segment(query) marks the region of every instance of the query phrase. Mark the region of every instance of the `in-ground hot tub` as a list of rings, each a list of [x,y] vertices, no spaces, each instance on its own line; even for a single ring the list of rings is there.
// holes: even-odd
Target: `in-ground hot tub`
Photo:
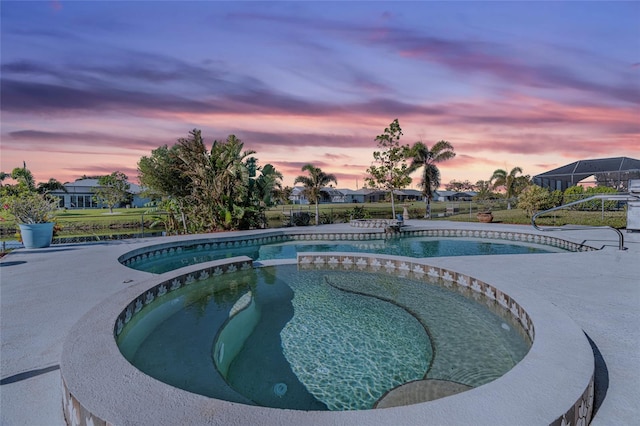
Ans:
[[[424,380],[450,382],[458,389],[470,389],[494,380],[512,368],[529,351],[533,331],[527,317],[516,317],[491,294],[479,293],[476,301],[470,292],[458,292],[439,284],[438,279],[425,275],[419,279],[374,270],[375,266],[360,265],[350,269],[298,268],[294,263],[247,269],[230,274],[215,275],[181,287],[150,302],[134,315],[134,305],[125,314],[126,325],[116,331],[118,344],[124,356],[137,368],[163,382],[202,395],[253,405],[302,410],[354,410],[375,408],[383,396],[406,383]]]

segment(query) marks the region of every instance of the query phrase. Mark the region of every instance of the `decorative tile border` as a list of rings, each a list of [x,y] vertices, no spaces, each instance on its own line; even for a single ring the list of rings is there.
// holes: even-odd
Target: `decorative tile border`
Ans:
[[[349,221],[350,227],[363,228],[385,228],[391,226],[399,226],[400,222],[398,220],[390,219],[357,219]]]
[[[198,281],[205,280],[213,276],[217,276],[228,273],[232,273],[241,270],[248,270],[253,268],[253,263],[250,258],[244,257],[240,260],[234,259],[213,261],[211,266],[210,266],[173,277],[150,288],[130,302],[126,307],[119,315],[114,325],[114,337],[118,337],[126,324],[147,305],[151,303],[156,299],[181,288],[189,285]]]
[[[140,248],[129,252],[119,257],[118,261],[125,266],[129,266],[143,260],[152,259],[165,256],[170,256],[176,253],[181,253],[184,251],[207,252],[212,250],[229,249],[253,246],[265,244],[286,242],[294,239],[292,235],[278,234],[274,234],[249,235],[237,238],[225,237],[191,240],[160,244]]]
[[[551,426],[570,426],[577,425],[575,426],[587,425],[590,423],[593,414],[594,396],[594,376],[592,376],[588,386],[581,397],[576,402],[566,413],[551,423]]]
[[[410,236],[415,237],[419,236],[434,237],[483,238],[484,239],[512,241],[545,245],[575,252],[592,251],[597,249],[586,245],[572,242],[555,237],[550,236],[520,232],[506,231],[451,229],[431,229],[427,230],[407,230],[400,232],[404,236]]]
[[[436,284],[474,298],[479,301],[484,300],[487,306],[495,308],[500,314],[508,313],[511,317],[513,324],[517,324],[521,329],[521,334],[532,343],[535,337],[535,327],[529,315],[517,302],[504,292],[485,282],[464,274],[454,271],[425,264],[411,258],[363,253],[337,253],[315,252],[303,252],[297,254],[297,263],[301,269],[328,269],[357,270],[379,272],[410,278]]]
[[[106,421],[98,417],[85,408],[69,391],[65,382],[64,378],[62,379],[63,389],[63,413],[66,424],[70,426],[115,426],[111,423]]]

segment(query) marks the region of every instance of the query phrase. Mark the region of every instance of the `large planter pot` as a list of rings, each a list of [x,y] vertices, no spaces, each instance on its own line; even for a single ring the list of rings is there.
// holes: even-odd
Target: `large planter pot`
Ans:
[[[493,221],[493,217],[491,212],[478,212],[477,214],[477,218],[479,222],[484,223],[490,223]]]
[[[42,248],[49,247],[52,241],[54,222],[47,222],[49,223],[27,224],[19,224],[21,237],[24,247],[28,249],[35,248]]]

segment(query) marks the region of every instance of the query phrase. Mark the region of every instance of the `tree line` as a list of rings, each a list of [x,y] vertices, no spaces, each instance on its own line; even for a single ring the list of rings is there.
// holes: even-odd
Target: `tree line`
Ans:
[[[289,193],[282,186],[282,174],[272,165],[259,166],[255,151],[243,151],[243,144],[235,135],[231,135],[224,141],[214,141],[210,150],[206,147],[200,130],[193,129],[187,138],[181,138],[173,147],[163,146],[153,150],[150,156],[142,157],[138,164],[139,179],[148,196],[157,200],[157,207],[168,213],[165,226],[168,230],[181,231],[186,233],[222,230],[259,228],[267,226],[265,210],[278,202],[286,202]],[[447,141],[439,141],[430,149],[422,142],[417,142],[412,146],[400,144],[401,129],[397,119],[376,138],[380,150],[373,153],[375,164],[368,169],[367,184],[374,188],[388,190],[390,194],[409,185],[411,181],[410,174],[422,168],[420,187],[422,188],[426,203],[425,218],[430,215],[429,207],[435,190],[440,184],[440,173],[435,163],[455,157],[453,146]],[[306,197],[316,206],[315,222],[317,226],[319,219],[318,206],[322,190],[331,183],[337,184],[337,177],[310,163],[301,168],[306,174],[295,177],[294,184],[302,183]],[[395,218],[394,196],[391,196],[393,213]]]
[[[198,233],[225,230],[263,228],[267,226],[266,210],[276,204],[287,202],[292,188],[282,186],[283,175],[271,164],[260,165],[254,151],[244,149],[244,143],[234,135],[229,135],[225,141],[214,140],[210,149],[206,146],[201,131],[196,128],[171,146],[163,145],[152,151],[150,155],[141,157],[137,164],[139,180],[145,195],[153,200],[149,208],[166,213],[161,216],[166,230],[171,233]],[[442,162],[454,158],[456,154],[453,145],[445,140],[438,141],[430,147],[420,140],[411,145],[400,143],[403,133],[397,118],[373,140],[377,143],[372,165],[366,170],[365,187],[387,191],[391,203],[393,217],[396,217],[394,192],[409,186],[413,180],[410,175],[419,170],[419,184],[425,203],[424,218],[431,218],[431,205],[435,190],[441,186],[441,175],[437,165]],[[480,180],[474,184],[452,180],[444,187],[449,191],[476,191],[475,200],[479,201],[502,197],[507,199],[509,210],[513,199],[529,214],[540,209],[561,204],[564,195],[534,186],[529,175],[524,175],[521,167],[515,167],[509,171],[497,168],[488,180]],[[11,174],[0,172],[0,182],[9,176],[18,182],[14,185],[1,185],[1,196],[17,196],[25,191],[45,194],[53,190],[65,190],[64,185],[54,179],[36,185],[32,174],[25,166],[14,169]],[[130,197],[128,179],[124,173],[117,171],[105,176],[95,176],[99,185],[94,194],[95,200],[111,209]],[[337,177],[308,162],[301,168],[306,174],[295,177],[294,184],[303,184],[305,197],[315,205],[316,226],[319,220],[318,205],[323,189],[331,183],[337,184]],[[574,197],[579,189],[572,189]]]

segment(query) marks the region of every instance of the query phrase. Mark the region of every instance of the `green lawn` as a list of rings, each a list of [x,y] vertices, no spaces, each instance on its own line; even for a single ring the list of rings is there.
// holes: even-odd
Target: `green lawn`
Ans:
[[[148,228],[155,220],[155,215],[148,213],[147,208],[114,209],[113,215],[106,209],[89,209],[60,211],[55,218],[61,229],[58,236],[102,235],[141,232],[143,222],[145,232],[163,230],[156,227],[152,229]],[[626,225],[626,211],[604,212],[604,216],[599,210],[594,212],[563,210],[538,217],[537,224],[544,226],[569,224],[599,226],[605,225],[623,229]],[[364,204],[321,204],[319,208],[322,220],[337,223],[346,222],[349,218],[348,212],[355,207],[363,207],[372,218],[392,218],[391,203],[366,203]],[[476,203],[457,203],[433,202],[432,207],[433,220],[446,220],[466,222],[477,222],[476,213],[481,206]],[[282,226],[284,218],[292,211],[307,211],[313,216],[315,212],[315,205],[287,205],[271,208],[266,212],[270,227]],[[506,210],[505,206],[496,204],[492,208],[495,223],[518,224],[530,225],[531,221],[521,209]],[[406,205],[411,219],[420,219],[424,217],[425,207],[423,202],[404,203],[396,203],[396,214],[402,213]],[[2,230],[2,239],[15,239],[15,234],[9,231],[15,229],[15,221],[3,210],[0,214],[0,230]]]
[[[544,226],[559,226],[568,224],[598,226],[610,226],[623,229],[626,225],[626,211],[605,211],[604,215],[599,211],[583,211],[561,210],[538,217],[536,224]],[[477,222],[476,213],[482,206],[474,202],[457,203],[433,202],[431,208],[433,220],[447,220],[465,222]],[[366,203],[364,204],[320,204],[319,209],[321,215],[333,214],[336,222],[343,221],[345,212],[357,206],[364,207],[371,217],[392,217],[391,203]],[[492,209],[494,223],[517,224],[531,225],[531,219],[526,214],[524,210],[515,208],[508,210],[504,204],[493,204]],[[268,210],[268,218],[282,218],[283,212],[288,213],[290,209],[315,213],[315,206],[293,206],[287,205]],[[415,219],[420,219],[424,217],[425,209],[424,202],[406,203],[410,218]],[[396,213],[402,213],[405,204],[396,203]]]
[[[626,227],[626,212],[622,211],[604,212],[604,216],[601,212],[591,211],[579,211],[561,210],[537,217],[536,225],[547,226],[560,226],[569,224],[595,226],[611,226],[615,228],[622,228]],[[531,225],[531,218],[527,217],[525,211],[520,209],[505,210],[492,211],[494,218],[493,223],[520,224]],[[446,220],[468,222],[478,222],[474,215],[471,218],[468,213],[447,217]]]

